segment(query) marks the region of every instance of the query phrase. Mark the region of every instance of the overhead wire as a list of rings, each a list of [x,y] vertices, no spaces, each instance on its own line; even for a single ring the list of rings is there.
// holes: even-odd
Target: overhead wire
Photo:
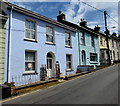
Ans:
[[[90,7],[99,11],[100,12],[104,13],[104,11],[97,8],[85,2],[81,1],[80,2]],[[120,25],[114,18],[107,13],[107,17],[108,15],[109,17],[110,18],[119,25]]]

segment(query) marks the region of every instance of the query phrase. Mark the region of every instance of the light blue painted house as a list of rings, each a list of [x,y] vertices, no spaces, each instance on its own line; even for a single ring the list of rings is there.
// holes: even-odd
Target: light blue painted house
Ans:
[[[99,27],[94,27],[96,28],[92,29],[88,27],[87,26],[87,22],[83,19],[81,19],[80,25],[74,24],[67,21],[66,21],[65,17],[65,13],[64,15],[61,11],[59,11],[59,15],[57,17],[57,21],[69,26],[77,29],[76,35],[77,37],[77,45],[78,61],[80,62],[78,62],[80,66],[84,66],[88,65],[90,66],[94,66],[95,69],[96,67],[96,66],[100,65],[100,59],[99,61],[100,55],[100,51],[98,39],[99,33],[98,34],[99,30]]]
[[[57,73],[56,70],[56,64],[59,64],[61,76],[65,76],[67,74],[71,74],[76,73],[76,69],[78,64],[78,59],[77,46],[76,29],[56,21],[41,15],[33,12],[26,9],[10,3],[8,3],[8,10],[7,14],[9,18],[8,17],[7,24],[7,36],[6,34],[7,41],[6,46],[5,77],[5,81],[10,82],[14,81],[16,85],[20,85],[37,81],[41,80],[40,79],[40,69],[43,65],[46,68],[47,72],[47,77],[50,78],[55,78]]]

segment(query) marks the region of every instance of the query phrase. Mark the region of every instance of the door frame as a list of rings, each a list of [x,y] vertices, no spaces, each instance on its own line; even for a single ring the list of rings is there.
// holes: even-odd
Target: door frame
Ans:
[[[46,56],[46,65],[47,75],[50,79],[51,78],[55,77],[55,54],[52,52],[48,52]],[[52,61],[52,69],[48,69],[48,59],[51,59]],[[52,55],[50,56],[52,57],[48,57],[48,54]],[[50,67],[50,66],[49,65],[49,67]]]

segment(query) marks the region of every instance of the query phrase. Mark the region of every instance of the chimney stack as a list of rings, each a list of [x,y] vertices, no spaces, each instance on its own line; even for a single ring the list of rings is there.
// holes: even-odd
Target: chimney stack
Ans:
[[[59,15],[57,17],[57,21],[66,20],[65,14],[62,13],[62,11],[59,11]]]
[[[95,26],[94,30],[97,32],[101,31],[100,30],[100,28],[97,24],[97,26]]]
[[[87,22],[83,19],[81,19],[80,26],[87,27]]]
[[[114,31],[112,35],[112,36],[117,37],[117,35]]]

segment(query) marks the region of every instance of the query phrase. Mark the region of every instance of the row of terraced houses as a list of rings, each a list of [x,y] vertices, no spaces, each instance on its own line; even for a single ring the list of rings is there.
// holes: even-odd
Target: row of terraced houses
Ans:
[[[25,84],[25,80],[31,79],[31,82],[39,81],[42,75],[41,70],[42,68],[46,69],[46,75],[48,79],[52,78],[56,78],[57,75],[63,76],[73,74],[75,74],[77,70],[77,66],[94,66],[94,68],[101,65],[106,65],[108,61],[107,52],[106,39],[106,35],[104,32],[100,32],[100,27],[96,26],[93,30],[87,26],[87,22],[82,18],[79,25],[66,21],[65,15],[60,10],[56,20],[54,20],[36,13],[16,5],[12,4],[8,2],[1,2],[2,8],[0,16],[0,21],[1,25],[0,28],[0,84],[3,84],[5,82],[15,82],[16,86],[18,79],[21,84]],[[114,33],[109,36],[110,56],[112,64],[113,63],[120,60],[120,38]],[[25,77],[21,79],[21,77]]]

